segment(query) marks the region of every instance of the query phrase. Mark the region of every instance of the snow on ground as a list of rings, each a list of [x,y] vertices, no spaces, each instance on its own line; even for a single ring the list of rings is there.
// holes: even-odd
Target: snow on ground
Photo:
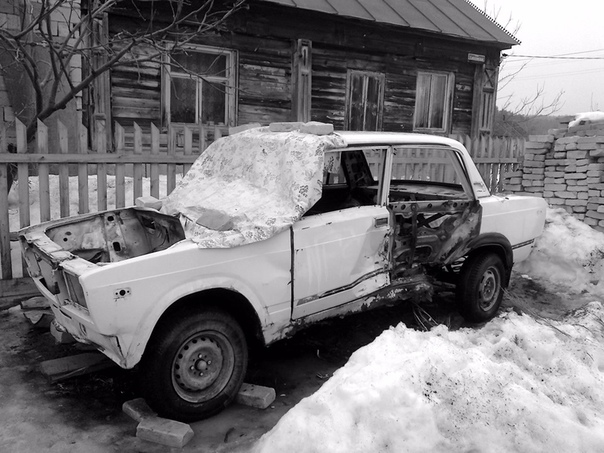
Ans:
[[[283,417],[273,430],[261,438],[254,451],[258,453],[289,451],[304,452],[507,452],[604,452],[604,307],[598,296],[604,295],[604,234],[595,231],[560,210],[549,210],[545,232],[537,243],[535,252],[521,270],[530,276],[553,284],[570,297],[584,291],[593,292],[593,302],[557,321],[519,315],[510,309],[481,328],[464,328],[453,332],[441,325],[429,332],[414,331],[401,324],[386,331],[371,344],[355,352],[348,362],[316,393],[303,400]]]

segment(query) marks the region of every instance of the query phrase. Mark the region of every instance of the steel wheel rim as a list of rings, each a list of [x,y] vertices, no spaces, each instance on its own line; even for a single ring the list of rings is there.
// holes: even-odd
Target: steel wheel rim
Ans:
[[[171,375],[173,387],[179,397],[188,402],[195,403],[200,403],[210,400],[220,394],[228,384],[234,369],[234,351],[228,339],[221,332],[209,331],[194,334],[182,343],[176,354],[171,367]]]
[[[478,292],[480,308],[484,311],[488,311],[493,308],[497,302],[499,293],[500,283],[500,276],[498,271],[494,267],[490,267],[483,274],[479,284]]]

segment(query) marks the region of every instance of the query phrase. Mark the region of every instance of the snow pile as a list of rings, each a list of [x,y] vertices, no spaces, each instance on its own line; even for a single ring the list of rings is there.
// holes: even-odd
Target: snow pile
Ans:
[[[443,325],[428,332],[418,332],[400,325],[385,332],[371,344],[357,351],[343,367],[315,394],[303,400],[283,417],[274,429],[263,437],[255,447],[255,453],[290,451],[301,452],[538,452],[604,452],[604,308],[601,302],[592,302],[559,321],[545,321],[507,311],[481,328],[449,331]],[[543,279],[562,294],[590,293],[595,297],[604,294],[604,236],[561,210],[548,210],[546,227],[531,256],[519,269],[531,277]]]
[[[575,115],[575,119],[569,123],[569,128],[571,127],[588,124],[595,123],[604,123],[604,112],[595,111],[597,112],[589,112],[579,113]]]
[[[480,329],[463,329],[451,332],[442,326],[427,332],[418,332],[400,325],[385,332],[371,344],[357,351],[350,359],[318,392],[302,401],[285,415],[274,429],[263,437],[256,446],[255,452],[425,452],[478,451],[483,452],[604,451],[604,324],[604,307],[595,301],[563,322],[553,322],[551,326],[512,312],[504,314]]]
[[[585,292],[604,297],[604,234],[593,229],[575,218],[562,209],[549,209],[547,213],[545,230],[541,237],[537,239],[535,247],[528,260],[520,263],[516,266],[516,270],[547,281],[561,293],[575,293]]]

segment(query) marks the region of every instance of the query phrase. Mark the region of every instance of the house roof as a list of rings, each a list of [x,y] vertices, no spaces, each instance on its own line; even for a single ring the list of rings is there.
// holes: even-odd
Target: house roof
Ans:
[[[346,17],[348,17],[443,34],[464,39],[497,44],[503,48],[508,48],[521,42],[492,19],[467,0],[264,0],[272,3]]]

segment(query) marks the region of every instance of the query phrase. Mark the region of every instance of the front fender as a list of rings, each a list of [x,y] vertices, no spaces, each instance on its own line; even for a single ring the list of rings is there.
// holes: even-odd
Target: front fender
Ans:
[[[133,334],[122,336],[124,342],[128,341],[129,344],[124,344],[126,368],[132,368],[140,361],[157,323],[170,307],[184,298],[198,294],[214,289],[225,289],[239,294],[246,299],[258,316],[263,332],[265,327],[271,324],[271,317],[268,311],[252,288],[240,281],[236,281],[228,278],[215,277],[211,279],[192,282],[173,289],[160,301],[142,318]]]

